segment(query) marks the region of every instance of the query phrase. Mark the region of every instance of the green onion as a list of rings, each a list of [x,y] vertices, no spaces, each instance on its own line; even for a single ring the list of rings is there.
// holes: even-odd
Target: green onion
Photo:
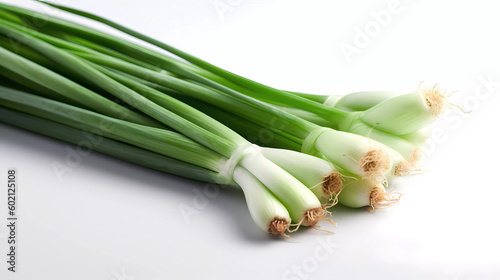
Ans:
[[[208,182],[230,185],[235,184],[215,171],[169,157],[118,141],[103,137],[101,130],[94,130],[94,134],[86,130],[81,130],[29,114],[0,107],[0,120],[5,123],[63,141],[77,145],[84,145],[92,150],[132,163],[153,169],[187,178]],[[0,92],[13,93],[11,88],[0,87]]]
[[[65,77],[110,98],[115,98],[139,110],[147,121],[157,121],[148,128],[149,133],[154,135],[154,126],[173,129],[187,136],[201,146],[226,159],[217,170],[224,177],[236,180],[236,174],[250,185],[261,185],[268,188],[288,210],[292,221],[314,226],[325,214],[318,198],[324,202],[337,199],[342,204],[357,207],[369,205],[377,209],[396,200],[384,190],[385,179],[409,173],[410,164],[415,164],[427,135],[421,129],[436,119],[446,103],[444,96],[435,88],[399,96],[389,92],[358,92],[343,97],[331,96],[314,96],[274,89],[231,73],[147,36],[93,14],[53,4],[48,5],[101,22],[159,47],[185,60],[180,60],[99,31],[68,21],[0,3],[0,13],[7,15],[0,22],[0,34],[23,45],[20,55],[35,63],[50,68],[54,73],[39,65],[33,73],[18,67],[15,62],[21,59],[3,49],[5,55],[10,56],[11,63],[0,67],[6,77],[21,83],[24,79],[32,82],[26,86],[32,89],[43,82],[32,78],[39,70],[52,84],[43,84],[49,92],[35,91],[54,96],[59,101],[64,94],[55,84]],[[316,158],[301,153],[279,149],[270,149],[253,146],[236,132],[251,139],[263,131],[270,131],[274,136],[265,145],[289,149],[317,156]],[[270,229],[265,208],[256,207],[252,217],[261,228]],[[75,95],[80,97],[79,104],[97,112],[96,107],[82,104],[90,99],[81,92],[72,93],[65,98]],[[34,31],[30,22],[43,16],[47,24]],[[53,107],[39,114],[50,118]],[[57,115],[68,126],[73,121]],[[289,224],[290,220],[285,219],[275,225]],[[160,153],[154,144],[146,147]],[[0,45],[9,48],[1,37]],[[109,137],[124,137],[110,133]],[[305,162],[310,168],[302,167]]]
[[[374,209],[383,208],[396,201],[390,193],[386,195],[380,183],[375,183],[370,180],[361,180],[356,184],[350,184],[357,180],[354,175],[342,170],[338,173],[334,171],[320,181],[316,181],[329,171],[330,165],[323,162],[314,163],[314,160],[303,158],[296,161],[290,161],[283,157],[281,161],[270,153],[273,149],[263,149],[263,153],[281,167],[288,171],[293,167],[306,166],[315,166],[304,174],[310,180],[302,179],[296,176],[300,181],[313,190],[318,196],[323,198],[335,196],[332,204],[339,203],[347,206],[356,208],[368,206]],[[235,128],[242,135],[258,143],[259,141],[257,136],[264,130],[261,127],[222,110],[205,103],[200,102],[187,98],[182,99],[197,108],[206,112],[220,121],[231,122],[230,126]],[[287,139],[280,137],[277,133],[273,132],[265,137],[265,144],[272,147],[283,147],[291,144]],[[364,189],[364,192],[357,191],[358,187]],[[320,184],[310,182],[323,182]],[[325,193],[317,193],[322,190]],[[338,194],[343,192],[343,196]],[[321,170],[325,170],[322,174]]]
[[[329,153],[330,159],[337,157],[336,163],[344,161],[344,166],[349,166],[349,165],[353,166],[352,163],[353,161],[359,163],[362,168],[373,168],[372,163],[366,160],[361,163],[351,156],[346,158],[342,152],[342,154],[338,153],[337,154],[333,153]],[[364,143],[366,143],[365,147],[369,148],[371,150],[367,151],[366,155],[369,160],[377,160],[377,153],[383,153],[377,150],[371,151],[372,146],[374,142],[367,139]],[[354,135],[344,134],[339,132],[335,132],[340,136],[333,136],[342,138],[342,136],[347,137],[352,137],[344,142],[347,146],[351,145],[353,148],[353,150],[357,152],[357,149],[355,148],[357,145],[355,141],[353,143],[352,138],[357,140],[361,139],[366,140],[363,138],[356,139],[358,137],[354,137]],[[323,146],[319,143],[318,147],[323,147],[324,150],[330,150],[331,142],[332,140],[328,141],[328,137],[323,136],[322,139],[327,139],[323,141],[328,144]],[[334,179],[333,182],[337,182],[339,177],[334,175],[329,177],[329,179],[325,179],[325,176],[321,182],[332,182],[332,178]],[[125,65],[126,67],[120,69],[127,71],[131,71],[129,70],[135,68],[131,65]],[[90,54],[79,54],[84,57],[90,58],[94,57],[94,62],[96,61],[96,57]],[[106,72],[106,70],[101,68],[100,70],[112,77],[119,80],[119,77],[113,76],[110,72]],[[134,87],[136,90],[141,87],[136,84],[130,84],[133,82],[129,81],[128,84]],[[100,56],[102,57],[97,57],[99,59],[101,59],[101,63],[104,61],[109,61],[111,58],[107,58]],[[340,183],[336,183],[332,185],[337,186],[331,189],[336,191],[337,187]],[[136,74],[145,72],[138,72],[145,69],[138,69]],[[127,81],[122,79],[120,82],[127,83]],[[156,73],[147,73],[154,76]],[[177,86],[177,90],[179,85],[174,84],[173,87]],[[172,83],[166,85],[168,85],[172,87]],[[144,91],[140,91],[143,93],[140,93],[144,95]],[[75,49],[75,47],[71,47],[71,49]],[[165,78],[164,74],[161,78]],[[353,167],[355,169],[359,167]],[[183,90],[182,86],[180,89]],[[321,194],[316,193],[320,196]],[[124,65],[123,62],[121,65]],[[189,86],[188,91],[189,93]],[[364,171],[367,173],[369,172]],[[114,61],[117,62],[119,61]],[[330,188],[325,188],[328,189]],[[324,198],[324,194],[323,195]]]
[[[222,162],[219,154],[198,144],[179,134],[166,130],[143,126],[97,115],[88,111],[39,97],[3,89],[0,95],[3,106],[8,106],[14,109],[26,111],[48,119],[81,129],[100,129],[98,125],[91,125],[101,123],[103,119],[111,124],[112,130],[106,126],[101,129],[105,136],[150,150],[158,153],[212,170],[220,172]],[[257,152],[245,154],[239,163],[259,179],[262,183],[271,188],[274,194],[286,205],[297,223],[305,219],[303,225],[313,225],[324,216],[324,212],[318,199],[311,191],[296,179],[260,154]]]
[[[250,144],[246,140],[207,116],[189,107],[178,108],[182,114],[179,115],[137,93],[128,87],[105,75],[88,63],[39,39],[6,24],[0,25],[0,32],[27,45],[43,54],[61,67],[70,71],[73,75],[78,76],[98,86],[168,126],[180,131],[204,145],[229,158],[239,149]],[[247,153],[242,156],[240,163],[263,183],[270,188],[273,192],[288,208],[296,222],[303,221],[303,225],[314,225],[325,213],[318,200],[311,191],[295,178],[258,153],[253,154]],[[186,87],[191,88],[191,84],[183,83]],[[268,166],[264,171],[261,166]],[[189,114],[191,120],[185,119]],[[167,107],[168,102],[162,104]],[[203,128],[208,126],[210,130]],[[190,121],[196,121],[196,124]]]
[[[227,87],[231,88],[231,85],[236,85],[237,89],[243,89],[245,93],[269,102],[277,104],[287,103],[289,106],[314,113],[327,120],[336,123],[343,123],[345,118],[353,120],[353,117],[349,117],[349,113],[333,108],[328,108],[309,99],[303,97],[303,94],[292,94],[272,88],[266,86],[244,78],[219,68],[213,65],[152,38],[132,30],[112,21],[90,13],[58,5],[39,1],[52,6],[84,17],[95,20],[115,28],[125,33],[143,40],[168,51],[186,60],[204,70],[196,71],[197,67],[185,67],[186,63],[175,62],[170,58],[163,56],[159,63],[164,62],[163,67],[174,67],[170,70],[176,71],[181,75],[230,94],[232,94]],[[143,58],[152,62],[151,57],[156,56],[142,49],[138,52],[122,41],[108,38],[101,33],[97,32],[90,32],[86,28],[60,20],[53,20],[49,19],[48,22],[53,25],[70,32],[96,39],[101,42],[112,43],[115,47],[119,45],[127,47],[127,51],[130,51],[130,55]],[[431,98],[428,98],[429,94],[426,94],[426,99],[429,104],[435,104],[431,111],[434,115],[438,114],[443,104],[442,96],[438,91],[432,90]],[[36,13],[16,10],[13,12],[36,18]],[[390,123],[379,126],[381,130],[391,133]],[[420,127],[427,125],[432,120],[425,122],[418,119],[413,121],[415,125],[418,123]],[[373,122],[377,123],[377,119],[370,121],[368,116],[361,119],[367,122],[373,126]],[[224,84],[228,87],[221,86],[217,83],[210,83],[209,78],[216,79],[220,84]],[[209,79],[204,79],[200,76],[208,73]],[[394,131],[395,134],[407,134]],[[425,115],[420,117],[425,120]],[[376,113],[370,114],[376,117]],[[413,130],[418,130],[411,126]]]
[[[134,152],[139,149],[133,146],[140,147],[164,155],[160,156],[155,154],[146,166],[160,167],[162,171],[181,175],[192,170],[200,174],[196,178],[211,182],[228,184],[233,182],[220,174],[220,168],[227,159],[220,155],[177,133],[130,123],[105,116],[61,103],[7,88],[0,87],[0,99],[3,105],[23,112],[27,112],[45,120],[34,121],[32,116],[19,117],[19,114],[8,117],[9,111],[1,110],[6,122],[66,141],[74,143],[82,139],[83,131],[94,132],[99,135],[128,143],[135,146],[122,145],[118,142],[105,139],[105,146],[97,145],[96,149],[116,157],[128,159],[134,161],[138,157],[144,157],[139,153]],[[276,234],[278,230],[283,230],[278,234],[284,234],[284,230],[290,222],[290,218],[286,209],[262,184],[257,184],[255,179],[247,180],[248,176],[241,171],[234,178],[244,190],[250,211],[256,224],[265,230]],[[175,169],[161,167],[161,163],[155,160],[165,159],[165,156],[184,161],[178,166],[186,168],[182,172]],[[177,162],[167,158],[165,164],[176,164]],[[134,155],[126,156],[127,149]],[[254,215],[261,212],[266,214],[262,216]],[[124,154],[120,154],[120,148],[124,148]],[[264,207],[264,209],[253,209],[256,207]],[[144,156],[148,155],[152,152],[146,152]],[[191,178],[194,174],[185,177]],[[287,224],[282,223],[287,220]]]
[[[325,203],[340,193],[343,188],[343,175],[330,163],[319,158],[310,156],[305,154],[289,150],[268,148],[263,148],[262,151],[263,155],[275,163],[286,171],[292,174],[300,181],[314,192]],[[315,167],[305,169],[304,166]],[[290,161],[291,157],[295,159],[294,161]]]
[[[443,110],[446,104],[446,98],[444,94],[440,92],[439,87],[435,86],[430,89],[420,89],[412,93],[398,96],[384,101],[365,111],[360,118],[369,125],[375,126],[379,129],[387,131],[396,135],[408,134],[423,128],[436,120]]]
[[[3,48],[0,48],[0,56],[2,57],[1,66],[8,69],[13,72],[26,78],[37,84],[41,85],[58,93],[69,99],[73,100],[85,106],[92,107],[97,111],[111,116],[123,118],[137,123],[154,126],[158,126],[158,123],[137,113],[123,107],[93,92],[82,86],[51,71],[44,71],[43,67]]]
[[[179,94],[183,94],[190,97],[199,99],[259,124],[263,127],[269,126],[269,120],[280,119],[289,124],[281,129],[288,138],[302,143],[301,151],[312,154],[318,152],[337,165],[356,175],[374,179],[384,175],[389,171],[390,162],[385,154],[383,145],[359,136],[329,129],[316,135],[312,132],[319,130],[321,127],[305,121],[290,114],[263,106],[256,107],[213,89],[198,84],[192,83],[167,75],[153,71],[110,57],[102,55],[78,54],[80,56],[88,59],[97,64],[115,69],[137,77],[145,76],[151,81],[174,90]],[[304,148],[304,142],[310,136],[312,146],[307,149]],[[128,82],[138,88],[137,82],[129,79]],[[363,165],[367,157],[374,161]],[[374,169],[366,169],[366,165],[371,165]],[[375,153],[378,157],[372,157]],[[113,74],[106,72],[109,76]]]
[[[235,184],[225,177],[214,171],[181,161],[127,144],[109,139],[100,135],[77,129],[55,122],[24,113],[0,107],[0,120],[5,123],[60,140],[74,144],[90,143],[91,149],[110,156],[126,161],[164,172],[192,179],[219,184]],[[234,175],[234,179],[243,190],[253,220],[262,230],[278,235],[284,235],[290,224],[291,220],[286,209],[269,190],[244,168],[236,167]],[[12,94],[19,94],[7,88],[0,87],[0,93],[4,92]],[[187,157],[190,150],[185,150]],[[204,158],[202,153],[199,158]]]
[[[142,77],[147,74],[149,79],[160,79],[167,86],[195,98],[211,98],[211,104],[222,102],[216,99],[222,94],[214,94],[214,92],[220,90],[234,98],[231,100],[232,104],[226,102],[223,106],[229,106],[236,113],[245,114],[244,118],[250,118],[255,122],[267,122],[271,119],[276,118],[285,120],[288,124],[286,132],[293,137],[297,137],[299,141],[303,141],[320,127],[305,121],[290,114],[277,110],[273,107],[216,83],[184,68],[178,63],[172,62],[172,58],[158,54],[127,42],[78,25],[50,17],[47,17],[48,26],[53,25],[72,34],[96,40],[97,43],[103,44],[115,50],[121,48],[136,59],[142,59],[150,63],[161,63],[168,70],[206,85],[213,86],[214,89],[202,86],[193,87],[194,83],[190,83],[191,86],[187,86],[174,77],[169,78],[164,74],[159,77],[157,72],[119,60],[104,56],[93,56],[87,53],[83,55],[88,59],[94,58],[93,62],[109,67],[111,62],[115,68],[125,73]],[[354,174],[368,178],[381,178],[390,170],[387,157],[381,144],[376,144],[374,151],[368,150],[361,158],[354,155],[348,155],[350,159],[347,166],[343,166],[347,161],[343,155],[349,153],[344,153],[339,157],[320,149],[325,147],[311,147],[301,150],[314,155],[318,151],[334,163]],[[317,138],[328,138],[328,142],[335,143],[337,137],[342,138],[344,134],[338,133],[321,133]],[[37,17],[36,13],[17,8],[7,7],[12,12],[28,17]],[[366,165],[364,156],[370,159],[380,161]],[[340,117],[348,115],[335,110],[339,115],[335,117]],[[353,166],[351,160],[360,163],[351,170]],[[367,142],[365,138],[361,138],[356,142]],[[347,151],[355,148],[346,147]],[[375,168],[366,169],[367,165]],[[236,97],[244,101],[236,101]],[[315,142],[314,138],[307,142]],[[352,147],[356,143],[349,143]],[[325,149],[331,150],[331,146]]]
[[[399,200],[400,196],[398,193],[387,193],[382,185],[373,182],[368,180],[354,180],[347,177],[344,189],[340,194],[338,198],[339,202],[346,206],[353,208],[357,208],[369,206],[373,209],[379,209],[387,207]]]
[[[257,178],[244,168],[240,167],[236,167],[234,171],[234,181],[239,184],[245,193],[245,198],[254,222],[263,230],[275,235],[282,235],[286,236],[285,232],[290,227],[291,219],[286,208],[280,202]]]
[[[356,92],[344,95],[343,96],[335,95],[328,96],[326,100],[322,103],[328,106],[348,111],[364,111],[386,100],[400,95],[399,93],[390,91],[366,91],[364,92]]]

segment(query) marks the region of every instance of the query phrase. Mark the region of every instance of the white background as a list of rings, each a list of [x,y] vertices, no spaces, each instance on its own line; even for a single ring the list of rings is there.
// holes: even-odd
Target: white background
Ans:
[[[197,194],[211,189],[202,183],[179,178],[126,163],[95,153],[85,158],[59,181],[51,166],[55,162],[64,163],[72,146],[0,124],[0,219],[0,279],[96,279],[110,280],[193,279],[499,279],[500,275],[499,174],[499,137],[500,49],[498,8],[493,1],[417,1],[401,0],[383,27],[373,17],[393,4],[389,1],[270,1],[229,0],[103,1],[91,0],[58,2],[101,14],[242,75],[279,88],[323,94],[340,94],[363,90],[397,90],[403,93],[415,90],[421,82],[429,87],[438,82],[442,89],[457,91],[450,101],[474,112],[465,115],[453,108],[434,125],[434,134],[427,146],[424,174],[406,178],[397,184],[397,190],[405,194],[400,202],[390,208],[373,213],[337,207],[333,217],[338,224],[334,236],[310,229],[293,234],[294,242],[270,237],[255,226],[246,208],[243,194],[236,190],[223,189],[196,213],[187,218],[181,215],[179,208],[200,206],[193,202]],[[6,248],[6,172],[9,167],[17,167],[19,184],[18,273],[7,272],[5,260]],[[6,1],[61,16],[65,14],[31,2]],[[358,50],[347,57],[340,47],[348,45]],[[360,42],[358,29],[369,36],[369,41]]]

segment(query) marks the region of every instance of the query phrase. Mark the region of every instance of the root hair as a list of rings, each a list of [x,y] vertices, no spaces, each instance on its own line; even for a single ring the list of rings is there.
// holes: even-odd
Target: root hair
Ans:
[[[390,168],[390,159],[386,151],[381,147],[376,147],[370,151],[361,158],[359,162],[360,168],[365,174],[361,177],[364,179],[368,179],[372,180],[379,181],[381,176]]]

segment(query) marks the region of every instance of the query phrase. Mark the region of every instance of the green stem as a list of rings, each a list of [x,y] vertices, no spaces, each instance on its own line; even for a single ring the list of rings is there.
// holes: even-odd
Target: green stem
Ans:
[[[220,163],[223,158],[221,155],[195,142],[181,134],[167,130],[149,127],[113,118],[59,102],[16,90],[0,86],[0,100],[2,100],[2,106],[30,114],[82,130],[88,131],[94,133],[152,151],[163,155],[218,172],[220,167]]]
[[[133,89],[148,99],[182,117],[189,121],[198,125],[201,127],[218,135],[230,139],[235,143],[242,142],[242,137],[235,132],[211,117],[172,97],[136,81],[128,78],[101,66],[94,64],[94,67],[105,74],[128,87]]]
[[[139,39],[161,48],[202,68],[214,73],[246,88],[251,89],[255,98],[260,97],[270,98],[279,104],[284,101],[291,106],[313,112],[327,119],[331,119],[332,117],[339,118],[345,117],[347,115],[342,111],[331,108],[328,108],[311,100],[295,95],[291,95],[283,91],[272,88],[222,69],[205,61],[162,42],[143,34],[126,27],[110,20],[88,12],[42,1],[38,1],[50,6],[84,17],[100,22]],[[205,83],[208,81],[199,81],[197,82]],[[205,84],[213,87],[213,84]]]
[[[263,127],[246,119],[241,118],[237,115],[233,114],[204,102],[185,96],[175,96],[175,93],[170,93],[178,99],[206,113],[215,119],[231,128],[251,142],[261,146],[278,148],[299,151],[301,150],[302,140],[294,137],[281,130],[271,127]]]
[[[31,47],[73,73],[95,84],[118,98],[135,107],[144,113],[192,138],[206,146],[211,148],[225,156],[229,157],[238,143],[232,143],[227,139],[216,135],[180,117],[137,93],[131,89],[112,79],[97,70],[81,59],[65,51],[59,49],[37,38],[17,30],[6,25],[0,25],[0,33],[5,35],[22,43]]]
[[[36,19],[42,17],[47,24],[45,28],[51,27],[66,31],[72,35],[80,36],[106,47],[127,54],[127,55],[151,64],[160,66],[185,78],[193,80],[212,88],[219,90],[254,106],[273,112],[276,109],[271,105],[231,89],[225,86],[204,77],[184,67],[182,63],[175,59],[146,48],[115,37],[99,31],[78,24],[24,9],[0,4],[0,7],[8,10],[19,15],[24,15],[23,19]],[[310,103],[320,110],[317,114],[330,120],[340,120],[346,117],[346,112],[325,107],[311,101]],[[304,121],[296,116],[282,112],[280,118],[287,118],[288,123],[294,122],[298,125],[304,125]],[[281,100],[280,96],[275,98]]]
[[[282,129],[297,138],[304,138],[317,126],[304,120],[297,121],[291,120],[287,113],[270,106],[271,110],[250,104],[205,86],[173,77],[165,74],[153,71],[112,57],[101,54],[91,54],[71,52],[96,64],[118,70],[141,79],[145,77],[148,80],[176,91],[180,93],[209,103],[251,120],[264,126],[269,126],[276,122],[281,122],[286,125]]]
[[[64,96],[88,107],[94,108],[97,111],[111,116],[125,119],[133,122],[157,127],[158,123],[148,118],[121,106],[83,87],[78,84],[43,67],[1,47],[0,48],[1,66],[9,70],[34,82],[44,86]]]
[[[196,180],[221,184],[233,184],[222,177],[217,172],[155,153],[130,145],[77,129],[48,120],[20,112],[0,107],[0,121],[23,129],[66,142],[77,145],[85,145],[85,147],[103,154],[138,165],[171,174]]]

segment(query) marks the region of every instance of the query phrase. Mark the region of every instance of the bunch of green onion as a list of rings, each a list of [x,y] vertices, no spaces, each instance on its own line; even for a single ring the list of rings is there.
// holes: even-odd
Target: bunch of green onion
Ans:
[[[56,8],[101,22],[162,49],[171,54],[154,50],[80,24],[10,5],[0,4],[0,121],[64,141],[76,144],[89,138],[99,138],[99,144],[94,149],[107,155],[172,174],[203,181],[238,186],[242,189],[253,220],[264,231],[285,236],[291,225],[317,226],[318,221],[326,220],[327,209],[339,203],[351,207],[369,206],[373,209],[385,207],[398,200],[397,195],[387,191],[390,179],[408,174],[415,169],[428,134],[424,128],[439,117],[446,104],[445,96],[435,87],[401,95],[391,92],[359,92],[341,96],[322,96],[284,91],[266,86],[226,71],[163,43],[96,15],[58,5],[48,4]],[[259,146],[258,136],[264,130],[273,134],[271,141]],[[46,24],[42,26],[34,24],[42,18]]]

